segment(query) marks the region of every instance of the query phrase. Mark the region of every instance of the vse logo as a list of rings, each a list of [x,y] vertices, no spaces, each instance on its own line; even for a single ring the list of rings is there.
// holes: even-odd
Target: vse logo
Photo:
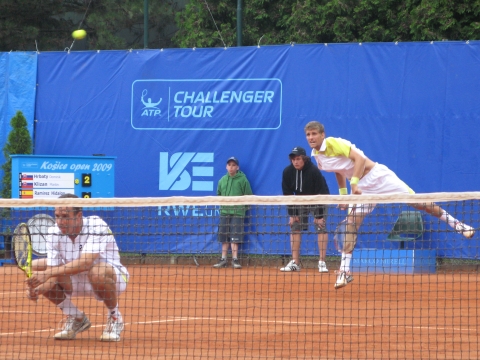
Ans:
[[[214,153],[177,152],[173,154],[168,158],[168,152],[160,152],[159,179],[159,190],[175,190],[179,191],[188,189],[191,186],[192,191],[213,191],[214,181],[192,180],[192,177],[213,177],[214,173],[213,166],[207,166],[203,165],[199,166],[191,165],[191,173],[186,169],[190,163],[195,164],[214,163]]]

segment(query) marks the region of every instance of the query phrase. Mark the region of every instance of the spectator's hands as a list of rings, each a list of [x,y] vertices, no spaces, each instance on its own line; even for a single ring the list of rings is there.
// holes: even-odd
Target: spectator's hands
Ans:
[[[325,227],[325,218],[316,218],[315,217],[314,222],[317,226],[321,228]]]
[[[289,226],[291,226],[295,223],[299,223],[300,221],[299,217],[297,217],[293,216],[295,217],[290,217],[289,220]]]

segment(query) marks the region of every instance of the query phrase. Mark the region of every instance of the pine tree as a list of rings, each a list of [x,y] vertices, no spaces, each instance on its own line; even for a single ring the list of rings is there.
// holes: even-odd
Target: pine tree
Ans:
[[[17,112],[10,122],[12,129],[8,136],[7,141],[3,149],[3,152],[6,162],[1,166],[4,173],[2,183],[1,198],[11,198],[12,167],[11,155],[18,154],[32,154],[32,140],[29,132],[27,128],[27,122],[22,112],[18,110]]]

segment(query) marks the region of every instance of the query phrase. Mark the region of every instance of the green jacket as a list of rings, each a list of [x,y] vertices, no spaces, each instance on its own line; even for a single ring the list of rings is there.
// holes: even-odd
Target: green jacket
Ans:
[[[217,196],[236,196],[253,195],[250,184],[248,180],[243,172],[239,170],[232,178],[228,173],[221,178],[218,183],[217,190]],[[245,213],[249,206],[241,205],[237,205],[233,206],[220,206],[220,215],[228,215],[245,216]]]

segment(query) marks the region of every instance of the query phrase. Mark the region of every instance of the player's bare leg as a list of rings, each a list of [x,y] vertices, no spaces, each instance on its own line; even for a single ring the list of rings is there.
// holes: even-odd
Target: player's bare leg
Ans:
[[[94,292],[104,303],[108,309],[114,309],[117,305],[117,290],[116,285],[117,277],[114,268],[110,264],[104,263],[95,264],[89,271],[88,277]]]
[[[61,276],[49,278],[46,282],[35,288],[36,295],[42,295],[55,305],[59,305],[61,303],[65,300],[67,296],[71,296],[72,292],[72,287],[71,280],[69,276]]]
[[[458,220],[452,216],[447,212],[439,206],[434,203],[426,203],[422,204],[409,204],[413,207],[418,210],[425,211],[425,212],[434,216],[445,222],[450,226],[458,233],[468,238],[472,238],[475,234],[475,230],[470,226]]]
[[[73,289],[71,279],[69,276],[59,276],[54,278],[51,278],[46,282],[38,287],[37,291],[54,304],[67,316],[64,320],[62,330],[54,335],[54,338],[58,340],[71,340],[75,338],[78,333],[88,330],[92,326],[87,316],[74,305],[71,301],[71,296]],[[45,291],[48,287],[49,289]]]
[[[104,331],[100,339],[102,341],[119,341],[121,332],[123,331],[124,325],[122,315],[118,309],[117,288],[117,275],[114,268],[110,264],[104,263],[97,263],[89,271],[88,276],[93,290],[98,297],[103,300],[104,303],[108,310],[107,323]]]
[[[355,244],[341,254],[341,261],[340,268],[337,272],[337,279],[333,288],[338,289],[344,287],[349,283],[353,281],[353,277],[351,273],[350,266],[354,248]],[[345,221],[350,224],[354,224],[356,231],[358,231],[365,217],[373,210],[375,206],[368,204],[358,206],[357,208],[355,205],[354,207],[349,209],[349,213],[346,218]]]

